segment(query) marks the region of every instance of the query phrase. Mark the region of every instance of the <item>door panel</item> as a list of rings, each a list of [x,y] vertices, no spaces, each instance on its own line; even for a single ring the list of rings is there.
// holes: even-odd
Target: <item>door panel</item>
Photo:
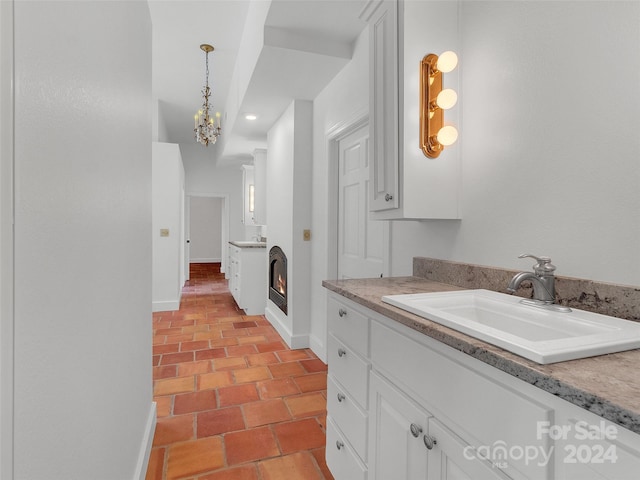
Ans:
[[[361,238],[360,239],[359,214],[360,187],[358,183],[348,185],[343,186],[343,202],[341,203],[342,223],[342,254],[353,259],[357,259],[359,253]]]
[[[435,480],[509,480],[508,476],[502,472],[500,463],[492,464],[471,454],[475,450],[468,450],[468,445],[461,439],[451,432],[439,422],[433,418],[429,419],[428,434],[432,436],[436,442],[433,449],[429,451],[429,465],[427,478]]]
[[[338,216],[338,278],[360,278],[381,277],[385,270],[385,249],[388,249],[388,222],[373,221],[369,220],[370,185],[369,176],[369,129],[365,126],[352,133],[339,141]]]
[[[427,470],[428,452],[423,443],[422,436],[427,428],[429,414],[416,405],[376,373],[371,373],[370,405],[369,470],[370,480],[379,480],[400,479],[415,480],[427,478]]]

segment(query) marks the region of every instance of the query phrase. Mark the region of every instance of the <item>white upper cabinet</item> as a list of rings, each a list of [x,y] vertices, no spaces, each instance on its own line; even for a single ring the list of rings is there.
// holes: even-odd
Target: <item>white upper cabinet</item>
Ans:
[[[444,76],[444,88],[453,88],[459,95],[458,105],[445,112],[445,124],[454,124],[460,133],[458,141],[443,151],[437,159],[427,158],[422,152],[419,142],[419,73],[421,58],[430,53],[439,54],[447,50],[454,50],[463,62],[459,47],[458,16],[459,2],[421,2],[397,0],[370,0],[361,17],[369,24],[370,74],[369,79],[371,156],[370,185],[370,211],[373,219],[460,219],[459,197],[461,184],[461,144],[464,134],[459,123],[459,113],[461,102],[459,73],[460,67]]]
[[[399,72],[398,49],[398,4],[394,1],[385,1],[380,3],[368,19],[370,48],[369,63],[370,88],[369,92],[370,114],[371,161],[373,167],[370,171],[370,210],[375,212],[398,208],[398,106],[398,82]]]

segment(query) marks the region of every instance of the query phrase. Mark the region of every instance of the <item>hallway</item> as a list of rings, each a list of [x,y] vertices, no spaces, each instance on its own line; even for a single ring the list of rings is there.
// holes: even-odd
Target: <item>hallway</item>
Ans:
[[[153,315],[153,361],[154,399],[157,403],[157,425],[146,480],[316,480],[333,479],[324,462],[326,409],[326,365],[309,350],[290,350],[264,316],[246,316],[237,308],[218,264],[191,264],[190,282],[184,287],[180,310],[173,312],[158,312]]]

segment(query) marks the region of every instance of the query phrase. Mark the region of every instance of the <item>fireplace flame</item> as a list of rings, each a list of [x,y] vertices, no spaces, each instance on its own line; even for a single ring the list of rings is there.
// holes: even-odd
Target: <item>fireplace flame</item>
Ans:
[[[278,275],[277,288],[278,291],[283,295],[285,295],[286,291],[285,289],[286,285],[285,281],[281,275]]]

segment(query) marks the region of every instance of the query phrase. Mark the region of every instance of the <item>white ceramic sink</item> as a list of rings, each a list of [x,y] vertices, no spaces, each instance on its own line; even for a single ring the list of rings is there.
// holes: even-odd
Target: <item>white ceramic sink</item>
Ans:
[[[570,312],[558,312],[521,304],[520,297],[480,289],[437,293],[426,293],[384,296],[382,301],[492,344],[541,364],[545,364],[640,348],[640,323],[574,309]]]

